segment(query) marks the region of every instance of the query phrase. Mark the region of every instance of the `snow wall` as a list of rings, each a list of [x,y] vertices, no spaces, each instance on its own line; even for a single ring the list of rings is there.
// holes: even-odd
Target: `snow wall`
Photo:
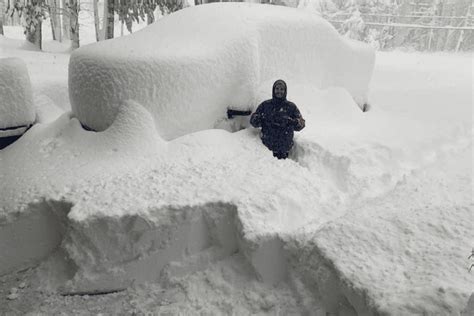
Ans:
[[[69,93],[73,112],[84,125],[98,131],[105,130],[113,121],[120,104],[129,99],[135,100],[151,112],[157,129],[163,138],[172,139],[192,132],[216,127],[218,121],[226,117],[227,108],[254,109],[264,98],[271,98],[271,86],[274,80],[281,78],[288,82],[290,100],[292,84],[305,83],[321,88],[336,86],[346,88],[361,107],[367,100],[367,93],[375,59],[374,51],[367,45],[341,37],[330,24],[318,16],[301,10],[277,6],[243,3],[214,3],[184,9],[161,19],[152,25],[131,35],[82,47],[71,55],[69,67]],[[268,91],[263,99],[258,92],[263,90]]]

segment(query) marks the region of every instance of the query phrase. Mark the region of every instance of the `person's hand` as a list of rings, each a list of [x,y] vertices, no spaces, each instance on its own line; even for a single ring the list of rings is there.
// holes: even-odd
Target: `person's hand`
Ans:
[[[285,127],[289,125],[289,124],[293,124],[291,123],[291,119],[290,117],[285,115],[286,116],[278,116],[274,119],[273,124],[273,125],[281,127]]]

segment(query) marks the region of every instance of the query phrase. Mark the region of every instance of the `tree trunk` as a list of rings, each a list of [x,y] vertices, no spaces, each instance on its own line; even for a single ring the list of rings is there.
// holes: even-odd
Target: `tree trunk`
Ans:
[[[49,12],[50,16],[50,20],[52,35],[53,40],[58,40],[56,36],[55,25],[53,18],[53,15],[50,7]]]
[[[51,23],[54,24],[53,30],[55,38],[59,41],[61,42],[62,41],[62,37],[61,22],[60,15],[59,0],[52,0],[52,10]]]
[[[5,16],[6,16],[5,11],[4,1],[2,0],[0,0],[0,35],[4,35],[3,25]]]
[[[68,7],[68,0],[61,0],[62,12],[61,16],[62,18],[62,23],[63,37],[67,39],[70,39],[70,15]]]
[[[148,25],[152,24],[155,20],[155,18],[153,12],[151,13],[147,13],[147,25]]]
[[[80,45],[79,40],[79,24],[78,20],[79,10],[79,5],[78,0],[70,0],[69,7],[70,26],[70,30],[71,48],[75,49],[79,48]]]
[[[39,22],[36,26],[34,32],[28,32],[27,30],[26,36],[27,40],[32,43],[39,48],[40,51],[42,48],[42,23],[40,20]]]
[[[101,40],[101,39],[100,32],[101,34],[100,25],[98,8],[98,0],[93,0],[94,21],[96,40],[97,42]]]
[[[114,0],[104,0],[107,1],[107,22],[106,35],[106,39],[110,39],[114,38]]]
[[[100,37],[101,35],[101,40],[105,40],[107,38],[107,34],[108,16],[108,1],[106,0],[104,0],[103,7],[103,15],[101,31]]]
[[[56,14],[55,0],[49,0],[48,3],[48,11],[50,19],[51,28],[52,36],[53,40],[58,40],[58,38],[56,30],[57,30],[55,18]]]

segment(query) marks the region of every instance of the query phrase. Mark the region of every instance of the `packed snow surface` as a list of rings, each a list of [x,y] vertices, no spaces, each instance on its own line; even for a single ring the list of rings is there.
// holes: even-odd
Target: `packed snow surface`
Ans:
[[[86,309],[91,313],[248,314],[317,315],[422,314],[457,315],[462,311],[472,315],[468,302],[474,277],[467,271],[474,235],[472,228],[472,96],[471,55],[378,53],[371,90],[372,111],[361,113],[348,89],[335,87],[320,89],[309,81],[289,84],[289,99],[298,105],[308,125],[297,137],[289,160],[276,160],[261,143],[258,130],[248,128],[232,134],[224,130],[203,130],[166,141],[156,127],[156,116],[139,101],[117,102],[117,111],[108,128],[99,133],[85,131],[73,113],[65,112],[58,118],[63,90],[44,89],[61,83],[68,58],[50,54],[10,49],[11,53],[26,59],[33,78],[41,78],[32,60],[39,56],[56,68],[46,87],[33,79],[36,106],[44,118],[15,143],[0,152],[0,313],[81,314]],[[271,97],[271,80],[256,91],[260,98]],[[50,290],[75,297],[46,294]],[[117,291],[108,295],[86,296]]]
[[[188,133],[216,127],[225,119],[227,108],[253,109],[262,101],[261,88],[267,93],[276,79],[281,78],[287,81],[289,87],[302,83],[319,88],[342,87],[362,106],[367,100],[368,87],[374,63],[374,52],[368,45],[342,38],[328,22],[316,15],[298,9],[267,5],[240,3],[214,3],[185,9],[165,17],[148,27],[131,35],[82,47],[72,54],[69,66],[69,90],[73,113],[82,123],[92,129],[102,131],[112,124],[118,108],[124,101],[133,100],[145,107],[151,114],[160,135],[169,140]]]
[[[0,58],[0,129],[10,128],[30,125],[35,121],[36,113],[32,99],[32,89],[27,67],[23,60],[13,57],[11,58]],[[0,134],[0,137],[8,135]]]

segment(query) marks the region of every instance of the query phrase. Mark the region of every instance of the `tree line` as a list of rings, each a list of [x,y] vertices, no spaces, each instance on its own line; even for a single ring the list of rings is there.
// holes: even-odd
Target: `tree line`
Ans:
[[[474,4],[471,0],[329,0],[318,0],[320,6],[319,10],[324,18],[330,21],[340,33],[347,37],[369,43],[377,49],[386,50],[401,47],[422,51],[472,51],[474,47]]]
[[[0,9],[8,16],[12,18],[16,16],[20,18],[24,31],[25,36],[28,41],[34,44],[40,49],[42,49],[42,29],[43,21],[49,17],[52,30],[53,40],[61,41],[67,39],[71,40],[71,48],[75,49],[80,46],[79,29],[79,25],[80,0],[0,0]],[[104,8],[101,22],[98,0],[93,0],[93,8],[96,40],[99,41],[114,38],[114,27],[117,17],[122,24],[132,33],[132,24],[143,22],[150,24],[155,21],[155,12],[158,8],[162,14],[165,15],[183,8],[183,0],[104,0]],[[0,34],[3,35],[3,18],[4,14],[0,14]]]

